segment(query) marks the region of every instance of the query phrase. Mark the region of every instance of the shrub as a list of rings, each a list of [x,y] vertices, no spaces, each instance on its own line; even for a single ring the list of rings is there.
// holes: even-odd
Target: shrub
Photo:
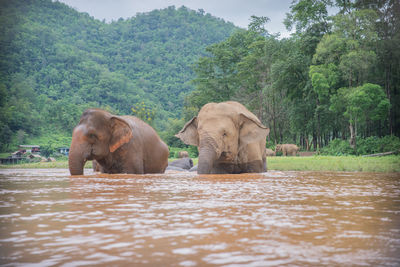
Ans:
[[[169,151],[170,153],[169,158],[178,158],[178,155],[179,151],[186,151],[189,153],[189,157],[192,158],[197,158],[198,156],[198,151],[196,146],[190,146],[182,148],[180,147],[169,147]]]
[[[346,140],[336,139],[331,141],[328,146],[324,147],[321,151],[321,154],[326,155],[333,155],[337,156],[344,155],[363,155],[379,153],[387,152],[392,151],[396,151],[400,150],[400,138],[395,136],[386,136],[381,138],[374,136],[370,137],[364,138],[357,138],[357,144],[356,151],[350,147],[349,142]]]
[[[379,149],[379,144],[380,140],[379,138],[375,136],[371,136],[364,139],[357,139],[357,154],[360,155],[373,154],[381,152],[381,149]]]
[[[335,139],[330,142],[329,145],[321,149],[321,151],[320,151],[322,155],[332,155],[336,156],[347,155],[353,155],[355,154],[354,149],[351,148],[349,143],[347,140]]]
[[[381,153],[382,152],[395,151],[399,151],[400,149],[400,138],[396,136],[386,136],[382,138],[381,138],[379,144]]]

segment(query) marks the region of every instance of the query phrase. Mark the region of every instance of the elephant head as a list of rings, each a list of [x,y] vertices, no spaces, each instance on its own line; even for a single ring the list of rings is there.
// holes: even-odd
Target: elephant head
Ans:
[[[82,175],[85,162],[94,159],[99,162],[107,160],[108,156],[119,148],[124,144],[129,142],[132,137],[132,130],[128,123],[121,118],[99,109],[88,109],[83,114],[78,125],[74,128],[72,138],[69,156],[69,168],[71,175]]]
[[[186,144],[198,146],[199,151],[198,174],[204,174],[220,172],[217,165],[225,167],[224,172],[232,173],[237,172],[235,169],[241,163],[251,159],[251,152],[248,151],[248,147],[255,144],[264,143],[263,151],[265,151],[265,140],[270,130],[262,125],[256,116],[250,112],[243,106],[236,102],[224,102],[222,103],[210,103],[204,106],[200,111],[197,117],[191,119],[176,136],[182,140]],[[265,152],[263,152],[265,160]]]
[[[280,152],[278,151],[282,151],[282,145],[281,144],[277,144],[275,148],[275,153]]]

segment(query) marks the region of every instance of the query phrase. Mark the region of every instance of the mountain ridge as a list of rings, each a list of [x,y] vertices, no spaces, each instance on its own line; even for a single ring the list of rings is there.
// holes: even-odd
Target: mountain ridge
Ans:
[[[128,19],[121,19],[109,23],[103,22],[60,2],[48,0],[24,0],[18,1],[2,0],[0,11],[0,94],[3,98],[0,104],[0,126],[4,127],[2,143],[9,140],[3,136],[22,131],[28,136],[40,134],[41,128],[50,128],[70,132],[79,119],[80,114],[86,107],[98,107],[107,109],[118,114],[130,114],[132,106],[142,102],[156,113],[155,127],[163,129],[169,117],[179,117],[185,95],[194,89],[190,81],[195,77],[191,67],[199,57],[206,55],[206,47],[225,39],[238,29],[232,24],[199,11],[191,10],[185,7],[176,8],[173,6],[144,13],[139,13]]]

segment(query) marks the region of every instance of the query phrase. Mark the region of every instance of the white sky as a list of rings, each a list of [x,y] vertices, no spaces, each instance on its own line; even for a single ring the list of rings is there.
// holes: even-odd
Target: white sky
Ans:
[[[281,32],[281,37],[288,37],[289,33],[285,28],[283,21],[289,9],[292,0],[199,0],[57,0],[74,8],[80,12],[85,12],[97,19],[103,20],[104,19],[108,22],[122,18],[126,19],[134,16],[138,13],[142,13],[151,11],[155,9],[162,9],[174,5],[177,9],[183,5],[194,10],[202,9],[207,13],[233,23],[235,25],[246,29],[252,15],[269,17],[271,21],[266,24],[267,30],[271,33]]]

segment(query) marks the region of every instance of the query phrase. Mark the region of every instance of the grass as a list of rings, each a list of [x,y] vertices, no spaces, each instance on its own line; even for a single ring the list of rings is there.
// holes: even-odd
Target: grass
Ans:
[[[271,157],[267,158],[268,170],[280,170],[284,171],[288,170],[295,171],[339,171],[362,172],[400,172],[400,156],[371,157],[349,156],[314,156],[310,157]]]
[[[268,170],[293,171],[338,171],[361,172],[400,172],[400,156],[370,157],[346,156],[314,156],[310,157],[267,157]],[[30,163],[11,165],[0,165],[0,168],[68,168],[68,161],[64,159],[65,160],[54,162],[48,162]],[[91,168],[91,162],[87,162],[84,168]],[[194,164],[197,164],[198,160],[193,158]]]
[[[6,158],[12,154],[10,153],[0,153],[0,158]]]
[[[68,169],[68,160],[63,159],[63,160],[58,161],[54,162],[43,162],[29,163],[25,163],[10,165],[1,165],[0,163],[0,169],[7,169],[5,168],[14,169],[50,169],[52,168],[61,169],[65,168]],[[85,168],[92,168],[92,164],[90,160],[85,164]]]

